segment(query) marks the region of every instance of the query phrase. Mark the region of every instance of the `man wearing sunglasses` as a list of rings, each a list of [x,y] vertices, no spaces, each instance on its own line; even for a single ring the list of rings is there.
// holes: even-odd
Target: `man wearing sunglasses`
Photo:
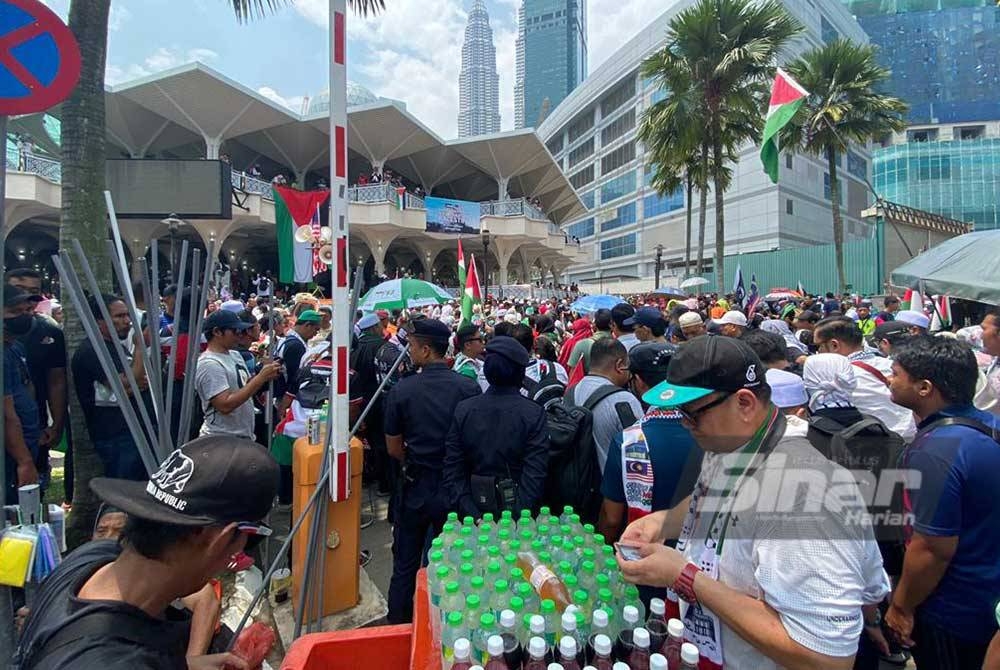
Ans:
[[[709,661],[728,670],[796,667],[851,669],[863,625],[889,588],[865,506],[851,474],[820,455],[805,438],[787,433],[785,416],[772,404],[763,364],[748,345],[734,338],[701,336],[681,347],[669,363],[666,380],[646,393],[642,399],[653,406],[676,409],[705,455],[692,498],[670,511],[655,512],[628,525],[620,541],[639,546],[640,561],[619,560],[625,579],[641,585],[670,587],[681,599],[686,631]],[[667,537],[678,537],[677,550],[663,545]]]
[[[176,600],[198,591],[213,577],[225,570],[233,555],[248,550],[271,532],[261,521],[269,511],[278,486],[278,465],[264,449],[246,439],[213,434],[195,439],[169,455],[147,482],[102,478],[93,479],[90,486],[101,499],[129,515],[119,541],[94,541],[71,553],[41,587],[26,625],[14,663],[21,668],[192,668],[197,670],[248,667],[232,653],[186,657],[191,618],[170,605]]]

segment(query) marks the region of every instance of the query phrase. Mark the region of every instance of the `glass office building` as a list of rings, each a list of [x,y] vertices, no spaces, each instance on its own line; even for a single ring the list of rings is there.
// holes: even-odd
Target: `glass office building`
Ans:
[[[518,61],[523,60],[523,81],[516,84],[516,94],[524,99],[518,105],[522,115],[518,120],[523,126],[535,127],[573,91],[587,76],[587,47],[586,0],[524,0],[519,17]],[[522,72],[519,65],[518,76]]]

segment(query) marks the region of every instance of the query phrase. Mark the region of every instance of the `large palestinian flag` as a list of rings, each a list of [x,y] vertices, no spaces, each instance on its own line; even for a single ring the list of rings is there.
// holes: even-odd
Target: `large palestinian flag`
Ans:
[[[330,190],[302,191],[277,185],[273,185],[279,258],[279,281],[283,283],[307,283],[312,281],[318,267],[321,272],[324,266],[318,261],[317,251],[309,241],[300,243],[294,235],[300,226],[310,226],[315,236],[319,236],[320,222],[320,209],[329,198]]]
[[[772,90],[761,143],[761,158],[765,171],[774,183],[778,182],[779,158],[778,133],[794,116],[808,94],[793,78],[778,67]]]

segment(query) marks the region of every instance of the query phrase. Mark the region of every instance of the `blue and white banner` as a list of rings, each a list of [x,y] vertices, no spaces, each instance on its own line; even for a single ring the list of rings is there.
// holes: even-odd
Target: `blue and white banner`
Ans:
[[[454,234],[480,234],[480,203],[434,197],[425,197],[426,213],[426,232]]]

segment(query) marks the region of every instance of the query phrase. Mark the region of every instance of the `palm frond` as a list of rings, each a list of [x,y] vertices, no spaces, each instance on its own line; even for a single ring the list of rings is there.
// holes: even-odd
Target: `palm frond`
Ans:
[[[295,0],[228,0],[239,23],[244,23],[261,18],[275,12],[285,6],[293,4]],[[348,5],[357,13],[363,16],[377,13],[385,9],[385,0],[348,0]]]

